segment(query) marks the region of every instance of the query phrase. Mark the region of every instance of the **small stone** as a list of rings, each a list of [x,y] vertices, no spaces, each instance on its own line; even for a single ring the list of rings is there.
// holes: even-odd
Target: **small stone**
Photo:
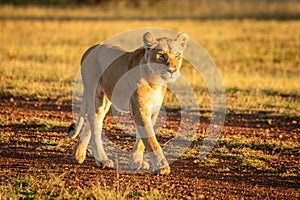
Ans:
[[[199,159],[195,159],[193,162],[193,163],[197,164],[201,161]]]
[[[270,126],[272,123],[272,119],[268,119],[267,121]]]

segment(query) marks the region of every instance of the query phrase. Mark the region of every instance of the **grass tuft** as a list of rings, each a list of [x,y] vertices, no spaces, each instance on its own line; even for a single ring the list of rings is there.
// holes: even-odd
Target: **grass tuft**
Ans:
[[[52,174],[50,173],[45,176],[31,175],[22,176],[13,178],[0,185],[0,199],[43,199],[47,196],[47,199],[91,199],[124,200],[130,198],[134,198],[153,199],[161,199],[164,195],[156,190],[151,191],[147,192],[145,191],[133,192],[132,190],[128,189],[121,191],[116,188],[111,188],[109,189],[104,186],[100,186],[100,183],[88,186],[84,188],[76,185],[76,189],[69,186],[73,184],[71,180],[65,181],[65,178],[68,177],[68,172],[61,174]]]

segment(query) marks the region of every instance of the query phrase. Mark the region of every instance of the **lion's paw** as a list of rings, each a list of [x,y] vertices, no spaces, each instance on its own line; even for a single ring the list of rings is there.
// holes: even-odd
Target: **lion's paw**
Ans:
[[[167,166],[159,169],[157,169],[152,172],[156,175],[166,175],[170,174],[171,170],[170,172],[170,168],[171,167]]]
[[[96,163],[97,167],[104,169],[107,168],[114,168],[114,165],[112,160],[108,159],[106,160],[102,160],[100,161],[96,160]]]
[[[75,146],[74,149],[72,156],[74,161],[79,164],[82,164],[84,161],[86,157],[86,150],[85,146],[78,142]]]

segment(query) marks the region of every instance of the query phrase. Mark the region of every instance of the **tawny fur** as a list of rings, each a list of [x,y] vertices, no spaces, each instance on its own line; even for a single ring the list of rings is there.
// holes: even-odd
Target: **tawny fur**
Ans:
[[[113,162],[109,159],[104,151],[101,136],[103,120],[111,105],[122,111],[131,111],[137,128],[137,138],[133,150],[131,161],[132,168],[137,169],[149,169],[149,164],[143,160],[143,154],[146,149],[149,154],[154,174],[170,174],[170,169],[168,163],[156,138],[153,128],[166,92],[167,83],[175,81],[180,75],[179,71],[182,63],[182,54],[186,46],[189,39],[186,34],[179,34],[175,39],[165,38],[156,39],[149,33],[145,33],[143,37],[144,47],[138,49],[133,52],[127,52],[118,47],[103,45],[96,45],[88,49],[82,57],[81,71],[84,89],[79,118],[75,127],[69,129],[69,136],[74,139],[80,132],[80,136],[74,149],[73,156],[78,163],[82,163],[85,158],[87,146],[90,144],[98,167],[114,167]],[[86,113],[88,117],[88,125],[82,130]],[[121,79],[125,80],[119,84]],[[134,91],[130,94],[129,95],[129,91]],[[132,75],[125,76],[130,73]]]

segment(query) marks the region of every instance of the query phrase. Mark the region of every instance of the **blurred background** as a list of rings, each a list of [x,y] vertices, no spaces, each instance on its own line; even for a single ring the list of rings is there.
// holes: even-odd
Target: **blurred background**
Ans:
[[[67,9],[82,7],[80,8],[89,8],[91,12],[84,10],[68,15],[75,17],[83,16],[88,17],[125,17],[129,18],[136,17],[143,18],[160,19],[164,18],[177,19],[185,18],[194,19],[211,19],[220,18],[224,19],[241,18],[270,19],[298,19],[300,15],[299,1],[295,0],[210,0],[181,0],[177,1],[167,0],[146,0],[142,1],[136,0],[0,0],[1,5],[23,6],[56,7]],[[49,11],[43,14],[47,16],[57,16],[56,13],[52,13]],[[9,13],[2,13],[0,17],[8,17]],[[93,12],[96,8],[99,12]],[[13,11],[10,15],[16,15]],[[30,13],[34,16],[34,12]]]

